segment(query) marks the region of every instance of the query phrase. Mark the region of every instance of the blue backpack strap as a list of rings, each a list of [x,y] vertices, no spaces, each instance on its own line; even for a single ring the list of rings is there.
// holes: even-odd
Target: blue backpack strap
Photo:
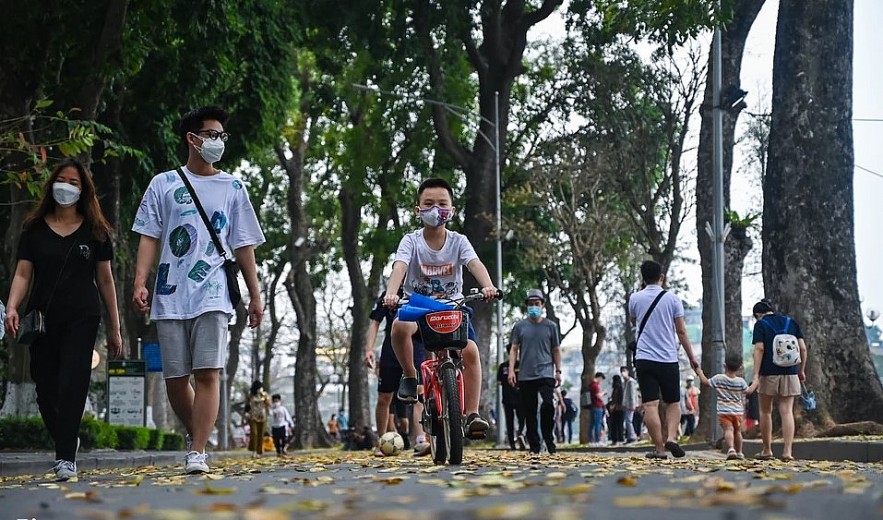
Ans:
[[[787,334],[790,329],[791,318],[788,316],[786,316],[786,320],[784,328],[782,332],[783,334]]]

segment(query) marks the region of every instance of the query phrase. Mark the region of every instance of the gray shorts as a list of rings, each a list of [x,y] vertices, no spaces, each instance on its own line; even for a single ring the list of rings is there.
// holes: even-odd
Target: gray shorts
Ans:
[[[191,319],[181,320],[157,320],[156,324],[162,359],[163,377],[167,379],[188,376],[195,370],[212,368],[219,369],[225,365],[228,340],[228,329],[229,317],[227,313],[216,311],[211,311]]]

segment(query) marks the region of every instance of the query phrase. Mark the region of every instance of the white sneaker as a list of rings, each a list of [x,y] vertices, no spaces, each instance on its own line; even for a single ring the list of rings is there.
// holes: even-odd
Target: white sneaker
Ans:
[[[76,464],[77,463],[63,460],[57,460],[55,466],[53,467],[56,477],[56,481],[66,481],[77,476],[77,471]]]
[[[185,471],[188,474],[197,474],[206,473],[210,471],[209,467],[206,462],[207,454],[194,451],[189,451],[186,456]]]

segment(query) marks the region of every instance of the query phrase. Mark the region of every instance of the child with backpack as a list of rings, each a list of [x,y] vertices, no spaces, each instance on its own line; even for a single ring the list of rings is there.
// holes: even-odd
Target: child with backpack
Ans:
[[[717,393],[717,411],[718,421],[724,431],[724,436],[727,448],[727,460],[741,460],[745,458],[742,450],[743,442],[741,429],[744,413],[744,397],[749,387],[748,383],[738,374],[742,367],[742,356],[735,352],[728,352],[725,361],[726,374],[717,374],[708,379],[699,366],[695,369],[701,383],[715,389]]]

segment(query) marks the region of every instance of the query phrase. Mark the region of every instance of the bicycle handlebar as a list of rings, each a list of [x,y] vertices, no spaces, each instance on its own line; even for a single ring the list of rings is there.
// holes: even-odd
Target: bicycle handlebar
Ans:
[[[473,294],[465,295],[460,298],[451,299],[441,298],[437,301],[448,304],[452,304],[455,308],[459,308],[472,301],[481,300],[487,301],[488,299],[484,297],[483,293],[479,292]],[[406,297],[402,297],[396,304],[396,308],[400,308],[410,303],[410,298]],[[497,290],[497,292],[493,299],[502,299],[503,293],[501,290]],[[383,299],[382,297],[377,300],[379,304],[383,305]]]

